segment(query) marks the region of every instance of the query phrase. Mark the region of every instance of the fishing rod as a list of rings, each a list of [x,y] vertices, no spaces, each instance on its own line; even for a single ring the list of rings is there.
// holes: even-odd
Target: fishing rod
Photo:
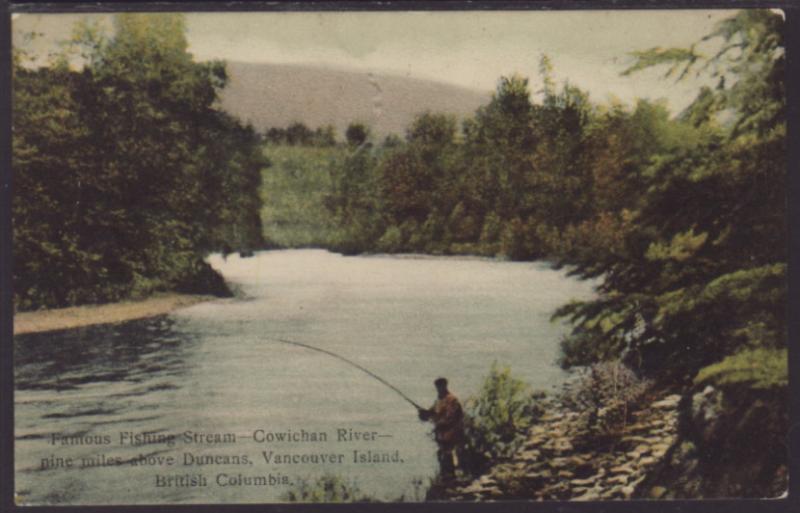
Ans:
[[[362,366],[344,357],[325,349],[320,348],[307,344],[280,338],[269,337],[268,340],[279,342],[290,345],[297,346],[326,354],[345,362],[367,374],[387,386],[393,390],[409,403],[419,410],[426,410],[424,408],[415,402],[395,386],[379,376]]]

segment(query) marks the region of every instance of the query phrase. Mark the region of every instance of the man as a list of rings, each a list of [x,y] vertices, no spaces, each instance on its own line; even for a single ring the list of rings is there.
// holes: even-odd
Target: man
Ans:
[[[434,434],[438,447],[437,455],[440,467],[440,475],[444,478],[450,478],[454,476],[458,455],[464,440],[463,412],[460,402],[448,389],[448,381],[444,378],[438,378],[434,382],[437,392],[437,399],[430,409],[419,409],[419,418],[424,421],[431,420],[434,424]]]

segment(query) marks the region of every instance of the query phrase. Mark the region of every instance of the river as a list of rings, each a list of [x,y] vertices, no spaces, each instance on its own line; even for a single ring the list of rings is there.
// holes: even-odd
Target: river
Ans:
[[[577,280],[540,262],[524,263],[453,257],[376,256],[346,257],[321,250],[262,251],[250,258],[212,256],[209,261],[237,290],[237,297],[198,304],[161,317],[115,325],[15,337],[15,485],[20,503],[34,504],[264,503],[282,501],[289,487],[329,472],[357,485],[364,492],[383,500],[418,500],[437,467],[430,425],[418,421],[414,408],[391,389],[357,369],[327,355],[271,340],[282,337],[335,352],[373,371],[422,405],[432,404],[435,394],[433,379],[445,375],[461,400],[477,393],[493,362],[511,366],[512,373],[538,389],[551,389],[566,377],[557,365],[558,343],[567,327],[549,320],[554,309],[568,301],[592,297],[594,283]],[[355,462],[354,450],[363,458],[383,457],[402,460],[381,463]],[[199,456],[216,457],[214,464],[198,465]],[[299,459],[290,464],[276,462],[277,456]],[[327,459],[325,464],[300,461],[311,457]]]

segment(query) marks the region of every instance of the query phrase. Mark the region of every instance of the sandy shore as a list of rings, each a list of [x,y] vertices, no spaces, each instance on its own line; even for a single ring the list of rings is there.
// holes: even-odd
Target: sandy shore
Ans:
[[[116,323],[155,316],[165,314],[177,309],[212,299],[211,295],[161,294],[142,300],[96,305],[88,305],[73,307],[17,313],[14,318],[14,335],[82,327],[92,325]]]

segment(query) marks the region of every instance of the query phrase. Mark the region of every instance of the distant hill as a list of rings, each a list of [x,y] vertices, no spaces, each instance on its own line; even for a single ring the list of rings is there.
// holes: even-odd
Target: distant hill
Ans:
[[[406,77],[301,65],[267,64],[228,62],[229,83],[223,92],[221,102],[225,110],[245,121],[250,121],[260,132],[272,126],[284,127],[295,121],[302,122],[312,129],[327,124],[334,124],[341,139],[349,122],[356,121],[366,123],[379,138],[391,133],[403,134],[416,114],[429,110],[454,114],[460,117],[471,115],[475,109],[489,101],[491,94],[442,83]]]

